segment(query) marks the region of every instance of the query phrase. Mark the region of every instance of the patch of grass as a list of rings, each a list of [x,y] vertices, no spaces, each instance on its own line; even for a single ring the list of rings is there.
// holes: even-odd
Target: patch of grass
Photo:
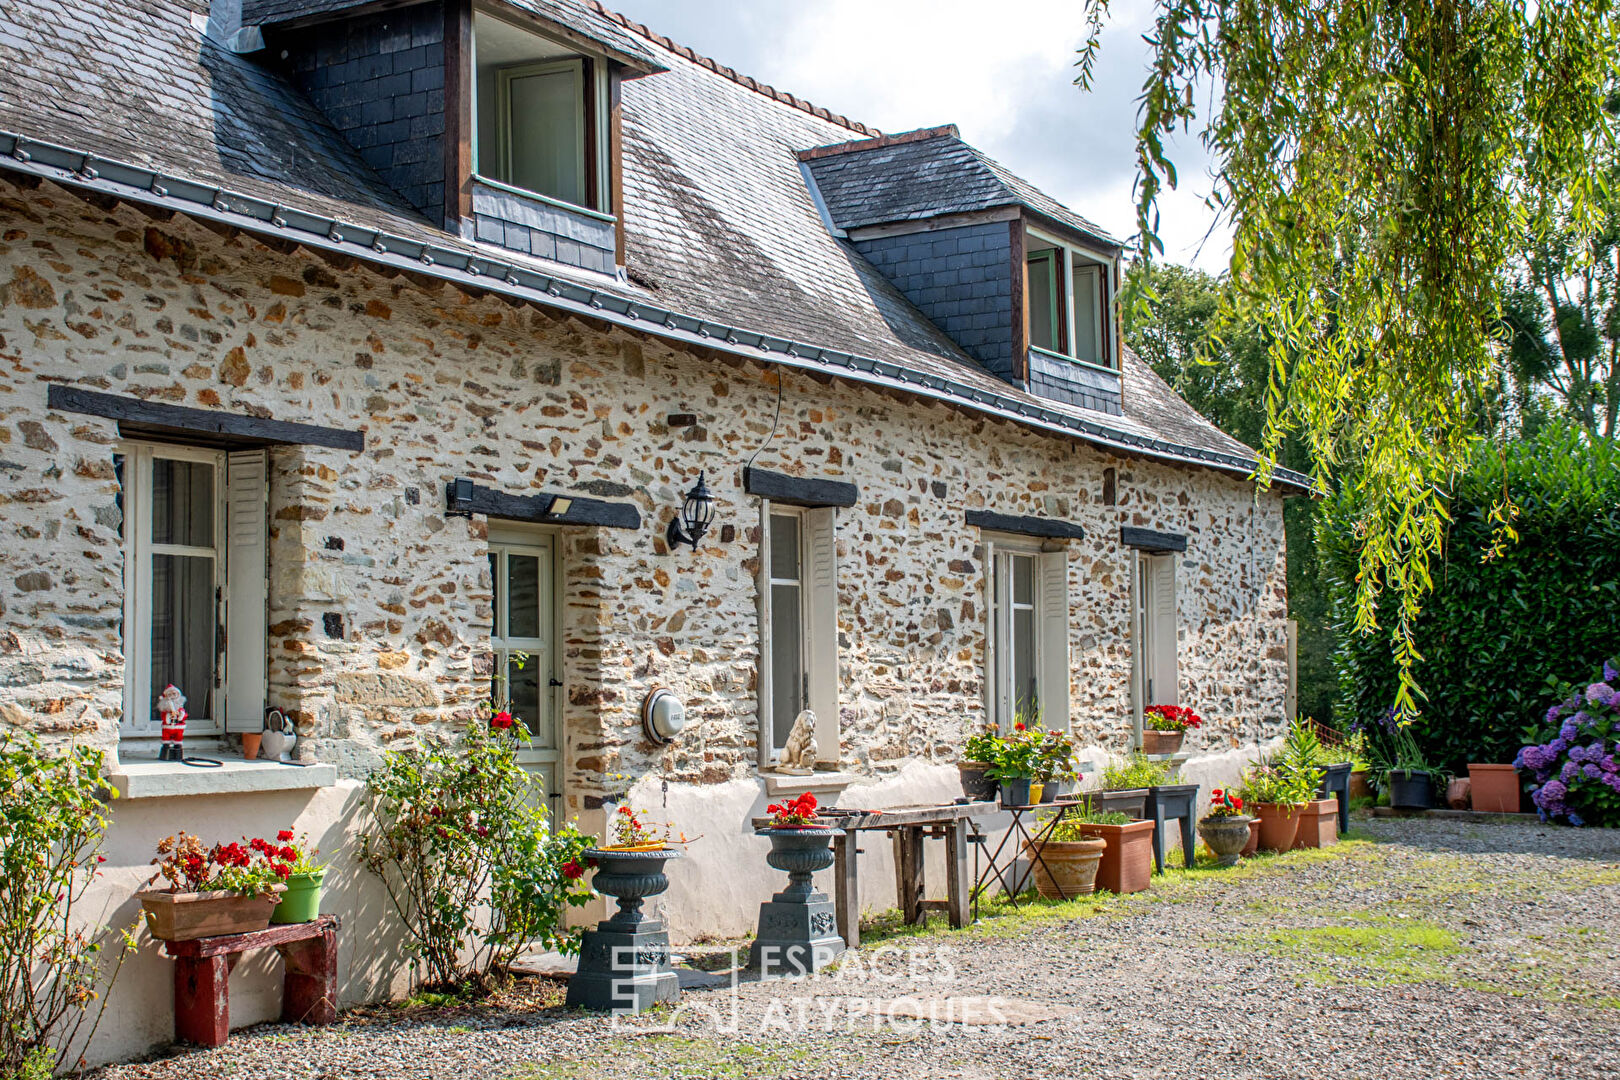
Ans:
[[[589,1059],[565,1059],[534,1063],[508,1074],[508,1080],[619,1080],[626,1076],[653,1076],[675,1080],[752,1080],[784,1071],[797,1074],[814,1055],[810,1049],[790,1044],[724,1043],[688,1036],[668,1034],[650,1034],[644,1036],[611,1040],[595,1044]]]
[[[1308,980],[1324,984],[1348,982],[1371,986],[1427,981],[1449,982],[1455,960],[1466,951],[1453,932],[1434,922],[1418,919],[1399,919],[1381,915],[1357,913],[1356,925],[1278,928],[1242,935],[1237,939],[1249,948],[1299,964]],[[1360,974],[1346,975],[1346,967]]]

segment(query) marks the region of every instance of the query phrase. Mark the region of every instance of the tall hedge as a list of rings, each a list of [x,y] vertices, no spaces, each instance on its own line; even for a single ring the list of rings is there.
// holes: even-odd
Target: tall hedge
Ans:
[[[1567,428],[1553,428],[1525,441],[1483,448],[1471,468],[1456,484],[1451,503],[1452,523],[1443,554],[1434,569],[1434,589],[1416,626],[1415,641],[1423,659],[1416,673],[1426,698],[1415,733],[1431,765],[1462,773],[1468,762],[1511,762],[1523,743],[1524,728],[1539,721],[1556,698],[1557,684],[1581,678],[1620,651],[1620,444]],[[1348,624],[1356,569],[1355,525],[1360,507],[1348,492],[1325,504],[1317,537],[1339,641],[1334,661],[1339,678],[1339,721],[1374,722],[1387,713],[1395,695],[1395,674],[1387,632],[1357,636]],[[1516,540],[1488,559],[1496,529],[1488,514],[1506,495],[1519,509]]]

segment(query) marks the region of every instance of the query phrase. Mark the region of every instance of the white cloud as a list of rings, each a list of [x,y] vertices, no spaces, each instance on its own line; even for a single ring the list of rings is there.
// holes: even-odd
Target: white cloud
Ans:
[[[1092,93],[1073,86],[1077,51],[1085,39],[1084,4],[1076,0],[889,0],[822,0],[812,3],[756,2],[742,6],[722,0],[625,0],[618,6],[632,17],[729,65],[825,107],[893,132],[954,121],[965,138],[1058,199],[1123,239],[1134,233],[1134,120],[1148,53],[1141,36],[1151,26],[1151,0],[1116,0]],[[1217,270],[1225,265],[1230,242],[1224,229],[1203,241],[1213,217],[1202,202],[1208,188],[1205,158],[1193,138],[1182,139],[1177,164],[1184,187],[1161,198],[1161,229],[1169,258]]]

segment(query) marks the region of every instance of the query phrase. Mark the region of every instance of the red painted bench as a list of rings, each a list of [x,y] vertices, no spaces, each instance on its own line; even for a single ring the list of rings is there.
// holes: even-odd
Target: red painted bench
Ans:
[[[210,1048],[224,1044],[229,1034],[228,978],[242,952],[273,946],[282,956],[285,963],[282,1022],[324,1025],[335,1023],[337,1015],[337,956],[336,939],[339,917],[328,915],[307,923],[270,926],[266,930],[165,943],[165,952],[174,959],[174,1007],[176,1038]]]

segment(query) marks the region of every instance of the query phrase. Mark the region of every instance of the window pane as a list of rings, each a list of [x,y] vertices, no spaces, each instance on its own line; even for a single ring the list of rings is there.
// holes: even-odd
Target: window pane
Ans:
[[[507,559],[507,588],[504,601],[507,609],[507,636],[511,638],[542,638],[540,611],[540,560],[535,556],[508,554]]]
[[[785,745],[795,719],[804,706],[800,597],[799,587],[792,585],[773,585],[771,591],[771,630],[772,710],[774,747]]]
[[[152,518],[152,543],[214,548],[214,486],[215,468],[212,463],[153,458]]]
[[[150,716],[156,721],[156,700],[171,682],[187,697],[187,711],[193,720],[212,717],[210,696],[213,690],[215,649],[214,562],[212,558],[156,554],[152,561],[152,596]]]
[[[1034,559],[1027,556],[1013,556],[1011,568],[1013,599],[1017,605],[1032,605],[1034,601]]]
[[[1075,320],[1077,348],[1074,355],[1080,359],[1099,364],[1102,359],[1100,348],[1097,303],[1100,280],[1098,269],[1094,266],[1081,267],[1077,265],[1075,280],[1076,305]]]
[[[539,72],[512,78],[509,83],[511,184],[581,206],[588,200],[584,189],[582,80],[580,67],[571,66],[557,70]]]
[[[797,516],[785,515],[772,515],[771,520],[770,555],[771,559],[770,574],[773,579],[800,581],[800,568],[799,564],[800,550],[799,531],[800,521]]]
[[[1060,324],[1062,320],[1058,298],[1059,284],[1056,280],[1057,265],[1050,248],[1031,255],[1027,261],[1028,273],[1028,304],[1030,316],[1030,342],[1033,346],[1060,352]]]
[[[514,659],[507,663],[509,708],[515,717],[526,725],[533,739],[530,746],[537,749],[551,749],[549,717],[543,715],[543,705],[540,683],[542,665],[537,658],[531,656],[522,666]]]
[[[1033,609],[1017,609],[1012,614],[1012,643],[1013,657],[1011,667],[1012,686],[1011,695],[1015,712],[1021,709],[1032,710],[1038,703],[1036,684],[1035,639],[1035,623]]]

